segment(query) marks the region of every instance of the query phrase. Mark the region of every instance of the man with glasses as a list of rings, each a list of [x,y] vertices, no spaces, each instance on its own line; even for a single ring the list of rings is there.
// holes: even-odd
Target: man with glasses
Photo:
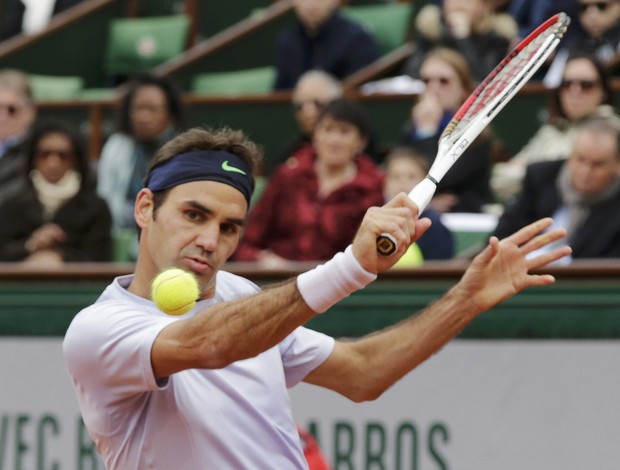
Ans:
[[[545,216],[553,217],[555,228],[564,228],[567,232],[567,240],[572,249],[572,258],[620,258],[620,151],[620,117],[612,115],[590,117],[577,124],[571,152],[568,159],[533,163],[527,167],[521,192],[507,207],[500,219],[494,233],[500,239],[509,235],[513,229]]]
[[[24,158],[22,144],[25,137],[35,120],[36,116],[36,109],[32,99],[32,95],[28,77],[20,71],[10,69],[0,70],[0,204],[17,185],[22,175],[22,170],[24,163]]]
[[[299,133],[292,142],[290,142],[276,163],[284,162],[302,148],[311,145],[312,134],[320,112],[326,105],[342,96],[342,85],[335,77],[321,70],[311,70],[304,73],[299,79],[292,93],[292,106]]]

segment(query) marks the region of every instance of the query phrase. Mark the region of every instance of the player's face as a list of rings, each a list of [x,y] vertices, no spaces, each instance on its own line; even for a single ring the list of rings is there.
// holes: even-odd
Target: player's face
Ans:
[[[569,167],[573,186],[576,191],[585,195],[597,193],[605,189],[620,176],[620,159],[615,135],[610,133],[596,132],[584,130],[577,134],[572,155],[569,159]]]
[[[210,181],[197,181],[179,185],[170,190],[165,201],[153,215],[152,208],[152,193],[147,190],[141,190],[136,203],[136,221],[142,229],[140,253],[141,258],[146,258],[144,264],[148,266],[153,276],[166,267],[176,266],[192,272],[199,278],[203,298],[213,297],[215,290],[215,276],[218,271],[235,250],[240,239],[247,211],[247,203],[241,192],[226,184]]]
[[[34,121],[36,115],[33,105],[28,102],[24,96],[14,90],[8,89],[0,89],[0,140],[10,137],[19,137],[26,133]]]
[[[396,158],[391,161],[386,169],[385,180],[385,190],[386,196],[390,199],[401,192],[407,193],[418,183],[425,177],[425,173],[422,167],[413,160],[409,158]]]
[[[58,183],[67,172],[75,167],[75,154],[70,139],[62,133],[50,133],[41,138],[38,143],[35,153],[35,162],[34,167],[40,172],[44,179],[50,183],[54,184]]]
[[[579,0],[578,5],[580,13],[579,20],[584,29],[591,37],[598,38],[617,23],[620,19],[620,1],[616,0]]]
[[[313,141],[318,160],[324,165],[331,167],[346,166],[359,154],[363,151],[366,145],[367,141],[360,133],[357,127],[348,122],[337,120],[329,116],[324,116],[317,124],[315,129]]]
[[[138,87],[133,97],[130,107],[130,119],[134,137],[140,141],[152,141],[157,139],[171,123],[171,117],[169,112],[165,94],[159,87],[150,85]]]
[[[604,97],[604,93],[602,85],[596,69],[588,59],[578,58],[573,60],[568,61],[565,68],[559,94],[560,103],[567,117],[571,120],[577,120],[593,113],[596,109],[603,101]]]
[[[447,63],[436,57],[428,57],[422,64],[420,70],[420,78],[426,85],[425,93],[432,93],[437,99],[444,111],[455,111],[462,103],[466,97],[467,93],[456,71]]]

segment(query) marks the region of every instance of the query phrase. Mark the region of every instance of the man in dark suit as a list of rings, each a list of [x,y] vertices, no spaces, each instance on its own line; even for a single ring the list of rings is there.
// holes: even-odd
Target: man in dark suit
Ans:
[[[274,90],[292,90],[300,76],[305,72],[312,69],[323,70],[341,80],[374,61],[379,57],[379,47],[374,37],[359,24],[346,18],[338,11],[340,0],[293,0],[296,20],[292,26],[281,33],[277,40],[275,65],[277,72]]]
[[[589,118],[578,126],[571,155],[567,160],[534,163],[527,168],[522,191],[501,217],[494,234],[500,238],[507,236],[517,227],[521,227],[541,217],[552,216],[556,225],[567,229],[569,245],[573,248],[572,258],[620,257],[620,119],[616,116]]]

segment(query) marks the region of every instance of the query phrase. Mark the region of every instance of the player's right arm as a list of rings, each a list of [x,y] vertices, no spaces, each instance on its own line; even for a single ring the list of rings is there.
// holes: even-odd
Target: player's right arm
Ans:
[[[319,296],[323,293],[318,289],[305,296],[299,289],[297,279],[293,279],[254,295],[229,302],[220,303],[189,319],[177,321],[165,327],[155,341],[151,352],[152,366],[157,378],[162,378],[182,370],[193,368],[222,368],[236,361],[253,357],[276,345],[294,330],[318,313],[307,305],[311,297]],[[417,221],[417,208],[403,193],[382,207],[375,207],[368,210],[353,243],[352,251],[361,269],[374,274],[387,270],[398,260],[406,248],[431,225],[428,219]],[[400,250],[395,257],[383,257],[376,253],[376,237],[387,230],[399,241]],[[330,287],[329,282],[324,282],[325,290]]]

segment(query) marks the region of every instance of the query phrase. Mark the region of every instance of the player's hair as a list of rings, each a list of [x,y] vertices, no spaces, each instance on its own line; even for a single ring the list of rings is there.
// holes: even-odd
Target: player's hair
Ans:
[[[237,156],[247,163],[251,170],[253,182],[262,161],[263,155],[262,148],[251,140],[240,130],[234,130],[226,127],[221,129],[193,128],[180,134],[165,144],[155,155],[145,178],[145,181],[155,167],[176,156],[188,152],[206,150],[226,151]],[[165,200],[168,190],[155,192],[154,199],[154,212]]]

